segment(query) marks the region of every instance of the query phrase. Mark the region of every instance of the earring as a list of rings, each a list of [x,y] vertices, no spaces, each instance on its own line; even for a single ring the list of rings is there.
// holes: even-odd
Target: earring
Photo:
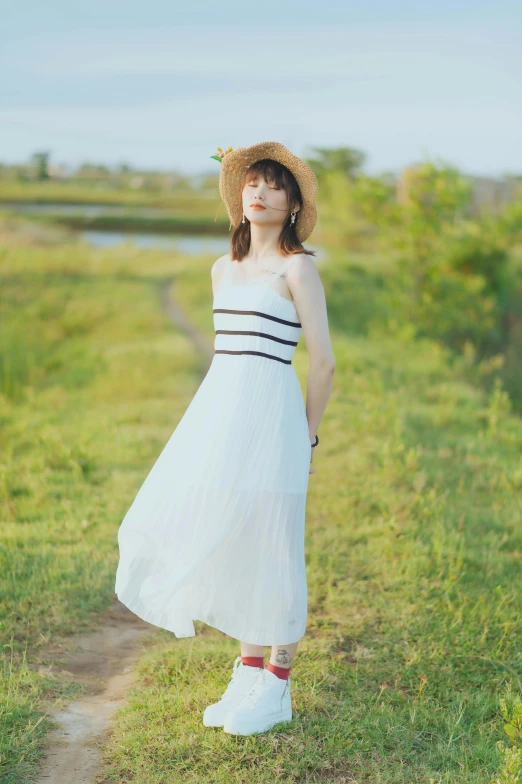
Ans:
[[[245,215],[243,214],[242,224],[245,224],[246,220],[245,222]]]
[[[296,214],[297,214],[294,210],[291,214],[291,223],[294,224],[296,219]]]

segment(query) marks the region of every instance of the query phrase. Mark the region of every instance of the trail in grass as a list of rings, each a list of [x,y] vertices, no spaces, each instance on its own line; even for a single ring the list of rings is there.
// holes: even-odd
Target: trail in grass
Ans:
[[[95,631],[68,639],[66,648],[63,643],[49,647],[41,655],[40,664],[50,672],[82,684],[86,689],[81,698],[49,711],[49,715],[58,725],[49,734],[45,757],[36,784],[93,784],[99,771],[103,745],[110,729],[112,715],[124,702],[128,691],[134,680],[134,665],[144,651],[144,641],[147,634],[155,632],[156,627],[143,621],[131,612],[115,597],[111,610],[99,619],[99,626]],[[198,330],[186,317],[181,306],[173,297],[174,282],[169,281],[162,284],[160,295],[162,306],[174,322],[187,336],[201,353],[209,357],[213,354],[212,344],[206,335]]]
[[[43,665],[49,660],[48,671],[64,678],[71,678],[87,688],[80,699],[50,711],[50,715],[57,723],[57,727],[49,733],[46,754],[36,784],[92,784],[98,771],[101,755],[101,746],[108,730],[113,713],[123,702],[128,689],[133,681],[133,665],[144,649],[144,637],[153,628],[138,618],[115,599],[110,611],[100,618],[98,630],[80,636],[76,636],[67,641],[67,648],[60,644],[45,650]]]

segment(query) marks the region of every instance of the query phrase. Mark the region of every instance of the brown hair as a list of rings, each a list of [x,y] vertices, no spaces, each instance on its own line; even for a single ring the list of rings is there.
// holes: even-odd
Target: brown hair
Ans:
[[[298,203],[302,207],[303,203],[300,188],[292,172],[282,164],[269,158],[265,158],[252,164],[245,173],[241,187],[241,192],[253,175],[260,175],[268,182],[274,182],[276,187],[285,189],[289,206]],[[297,237],[296,228],[299,217],[299,212],[297,212],[295,223],[291,224],[291,218],[289,214],[278,239],[278,248],[282,255],[290,255],[300,253],[315,256],[315,251],[305,249]],[[250,222],[245,217],[245,223],[240,222],[235,228],[231,240],[231,258],[240,261],[248,252],[251,243]]]

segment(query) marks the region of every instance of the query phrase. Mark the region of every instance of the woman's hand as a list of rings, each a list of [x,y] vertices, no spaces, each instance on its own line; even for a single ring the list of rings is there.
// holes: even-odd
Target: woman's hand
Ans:
[[[310,467],[313,459],[314,448],[312,447],[311,447],[310,463]],[[314,470],[311,466],[308,474],[315,473],[315,468]],[[314,440],[315,442],[315,437]]]

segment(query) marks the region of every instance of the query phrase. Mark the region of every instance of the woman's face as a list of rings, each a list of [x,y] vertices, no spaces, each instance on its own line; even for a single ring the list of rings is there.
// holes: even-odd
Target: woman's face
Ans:
[[[250,222],[261,225],[274,225],[283,226],[290,212],[285,189],[277,187],[275,182],[267,183],[262,176],[254,174],[244,187],[242,194],[243,213]],[[265,209],[260,209],[254,205],[261,205]]]

